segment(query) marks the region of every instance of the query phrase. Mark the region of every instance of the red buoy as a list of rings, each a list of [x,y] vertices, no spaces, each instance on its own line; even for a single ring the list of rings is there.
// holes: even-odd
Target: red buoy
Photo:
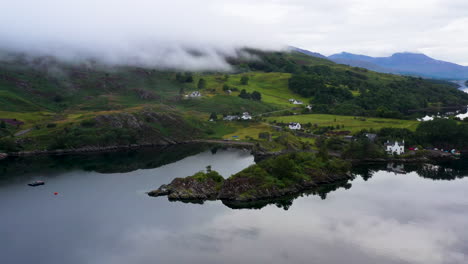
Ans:
[[[54,195],[58,195],[58,192],[54,192]]]

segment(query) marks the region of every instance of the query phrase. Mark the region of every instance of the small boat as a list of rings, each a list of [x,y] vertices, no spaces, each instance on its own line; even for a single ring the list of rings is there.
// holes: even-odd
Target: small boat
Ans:
[[[44,181],[33,181],[35,182],[28,183],[28,185],[34,187],[42,185],[46,184],[45,183]]]

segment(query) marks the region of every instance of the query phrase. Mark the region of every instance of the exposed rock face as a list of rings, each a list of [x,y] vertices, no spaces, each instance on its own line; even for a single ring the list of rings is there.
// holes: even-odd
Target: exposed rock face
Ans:
[[[215,181],[211,179],[206,179],[202,181],[191,177],[186,178],[177,178],[173,180],[170,184],[166,185],[162,185],[159,189],[149,192],[148,195],[153,196],[165,196],[167,195],[169,199],[178,200],[207,200],[216,199],[218,195],[220,187],[222,183]]]

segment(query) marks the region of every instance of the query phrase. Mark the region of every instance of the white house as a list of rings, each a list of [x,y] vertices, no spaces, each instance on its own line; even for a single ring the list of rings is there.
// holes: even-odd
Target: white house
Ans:
[[[405,153],[404,147],[405,143],[403,139],[402,143],[397,141],[393,142],[388,141],[384,144],[386,151],[388,154],[392,154],[396,153],[398,155]]]
[[[288,101],[291,103],[292,103],[296,100],[294,99],[289,99]]]
[[[193,98],[197,97],[201,97],[202,96],[200,92],[199,91],[195,91],[191,93],[190,92],[189,97]]]
[[[302,105],[303,103],[303,102],[298,100],[294,100],[292,103],[292,104],[297,105]]]
[[[417,120],[423,122],[435,120],[433,119],[435,118],[427,115],[426,116],[422,118],[418,118]]]
[[[300,130],[301,128],[301,124],[299,123],[290,123],[289,125],[289,129],[294,130]]]
[[[243,120],[251,120],[252,118],[252,117],[248,112],[244,112],[241,118]]]
[[[310,111],[312,110],[312,105],[306,105],[308,106],[304,107]]]
[[[467,113],[463,114],[460,114],[455,117],[457,117],[461,119],[461,120],[465,120],[463,119],[468,118],[468,110],[467,108]]]

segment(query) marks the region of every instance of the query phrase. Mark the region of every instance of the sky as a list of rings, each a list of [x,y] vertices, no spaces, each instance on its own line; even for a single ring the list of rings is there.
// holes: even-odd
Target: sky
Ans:
[[[246,46],[271,50],[276,50],[290,45],[329,55],[344,51],[375,56],[385,56],[404,51],[424,53],[437,59],[468,65],[468,0],[329,0],[325,1],[307,0],[206,0],[202,1],[174,0],[168,1],[148,0],[16,0],[1,3],[2,14],[0,18],[0,50],[22,52],[34,55],[53,55],[70,60],[94,58],[110,64],[129,64],[188,69],[229,69],[223,55],[239,55],[235,50]],[[200,51],[204,56],[194,56],[193,50]]]

